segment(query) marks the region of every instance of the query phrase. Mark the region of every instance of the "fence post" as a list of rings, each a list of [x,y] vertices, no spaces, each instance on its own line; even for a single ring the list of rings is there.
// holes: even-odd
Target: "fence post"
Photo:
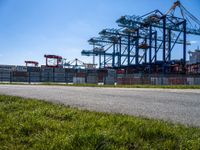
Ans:
[[[53,68],[53,82],[55,82],[55,68]]]
[[[30,72],[28,72],[29,80],[29,84],[31,84],[31,83],[30,80],[31,82],[30,77]]]
[[[48,73],[48,82],[50,82],[49,71]]]
[[[10,83],[14,82],[13,81],[13,71],[11,71],[10,74]]]
[[[41,68],[40,73],[39,79],[41,83],[42,81],[42,76],[41,78],[42,74],[42,70]]]

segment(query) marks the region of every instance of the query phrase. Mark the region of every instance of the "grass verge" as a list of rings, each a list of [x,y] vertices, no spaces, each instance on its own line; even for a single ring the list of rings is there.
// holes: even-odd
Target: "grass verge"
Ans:
[[[176,125],[158,120],[152,120],[129,116],[125,115],[101,113],[85,111],[72,108],[61,105],[57,105],[41,101],[30,99],[25,99],[17,97],[5,96],[0,96],[0,149],[49,149],[47,150],[56,149],[64,149],[62,150],[71,149],[75,150],[96,149],[123,149],[121,150],[130,149],[200,149],[200,128],[186,127],[182,125]]]
[[[31,84],[25,83],[0,83],[0,85],[39,85],[56,86],[64,86],[81,87],[91,87],[108,88],[147,88],[164,89],[200,89],[200,85],[105,85],[89,84],[73,84],[57,83],[49,82],[46,82],[42,83]]]
[[[86,84],[78,85],[80,84],[76,84],[72,85],[64,85],[67,86],[71,86],[86,87],[103,87],[107,88],[105,87],[110,88],[151,88],[166,89],[200,89],[200,85],[102,85],[90,84]],[[46,85],[53,85],[53,84],[49,83],[51,84],[43,84]],[[57,84],[54,84],[54,86],[55,85]]]

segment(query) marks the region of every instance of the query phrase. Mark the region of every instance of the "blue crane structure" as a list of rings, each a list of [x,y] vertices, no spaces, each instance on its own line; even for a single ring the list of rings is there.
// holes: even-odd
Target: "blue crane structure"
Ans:
[[[131,68],[138,72],[142,72],[151,73],[155,72],[172,73],[172,66],[175,64],[179,64],[181,67],[181,73],[186,73],[186,65],[187,45],[190,45],[190,42],[186,39],[188,34],[200,36],[200,21],[194,16],[178,1],[174,3],[174,4],[169,11],[165,14],[158,10],[155,10],[149,13],[142,16],[127,16],[129,15],[123,16],[116,21],[120,29],[106,29],[102,30],[99,34],[101,36],[91,38],[88,42],[92,46],[92,50],[82,50],[82,55],[87,56],[99,56],[99,67],[101,68],[112,67],[110,68],[123,69]],[[178,59],[172,59],[172,54],[176,48],[181,49],[182,56]],[[181,17],[176,17],[175,14],[177,8],[180,8]]]

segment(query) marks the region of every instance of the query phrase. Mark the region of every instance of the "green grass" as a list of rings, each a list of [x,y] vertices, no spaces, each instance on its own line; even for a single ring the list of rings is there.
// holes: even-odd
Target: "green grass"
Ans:
[[[88,84],[75,84],[73,85],[63,85],[66,86],[71,86],[86,87],[103,87],[107,88],[105,87],[110,88],[108,87],[113,88],[156,88],[160,89],[158,88],[163,89],[200,89],[200,85],[104,85]],[[59,85],[57,84],[50,83],[46,84],[44,83],[43,85]]]
[[[41,101],[8,96],[0,96],[0,149],[10,150],[17,149],[44,149],[53,150],[57,149],[70,150],[82,150],[99,149],[97,150],[112,149],[114,150],[119,149],[123,150],[128,149],[200,149],[200,128],[186,127],[182,125],[176,125],[158,120],[152,120],[141,118],[124,115],[92,112],[75,109],[61,105],[57,105]]]
[[[101,87],[106,88],[149,88],[166,89],[200,89],[200,85],[105,85],[89,84],[62,84],[50,82],[43,82],[45,83],[33,84],[29,84],[32,85],[44,85],[51,86],[49,85],[54,86],[65,86],[82,87],[98,87],[103,88]],[[24,85],[24,83],[0,83],[0,84],[5,85]],[[25,85],[29,85],[27,82]]]

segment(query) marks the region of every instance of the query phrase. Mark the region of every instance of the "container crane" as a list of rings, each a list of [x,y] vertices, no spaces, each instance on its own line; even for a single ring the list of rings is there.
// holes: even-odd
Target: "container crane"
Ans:
[[[141,16],[132,16],[126,15],[122,17],[116,21],[120,29],[105,29],[100,32],[98,37],[93,38],[89,40],[89,44],[93,46],[92,50],[83,50],[81,55],[90,56],[99,56],[99,65],[106,68],[106,64],[112,64],[112,68],[135,68],[141,67],[149,70],[149,74],[155,70],[163,70],[163,74],[171,71],[170,67],[177,61],[172,60],[177,58],[172,59],[172,55],[177,48],[181,50],[182,55],[177,64],[181,64],[183,72],[185,72],[187,46],[192,44],[186,39],[188,34],[200,36],[200,21],[193,15],[182,5],[180,1],[176,1],[170,9],[166,13],[156,10]],[[178,7],[180,10],[180,17],[176,17]],[[101,57],[105,56],[102,64]],[[157,66],[162,67],[162,69],[156,69]],[[182,50],[180,49],[182,46]]]
[[[46,67],[50,67],[55,68],[63,67],[62,60],[64,59],[60,56],[56,55],[44,55],[44,56],[46,60]]]
[[[26,66],[29,66],[38,67],[39,63],[36,61],[25,61]]]
[[[76,59],[73,60],[65,63],[64,65],[65,67],[77,69],[85,67],[86,64],[82,61],[76,58]]]

